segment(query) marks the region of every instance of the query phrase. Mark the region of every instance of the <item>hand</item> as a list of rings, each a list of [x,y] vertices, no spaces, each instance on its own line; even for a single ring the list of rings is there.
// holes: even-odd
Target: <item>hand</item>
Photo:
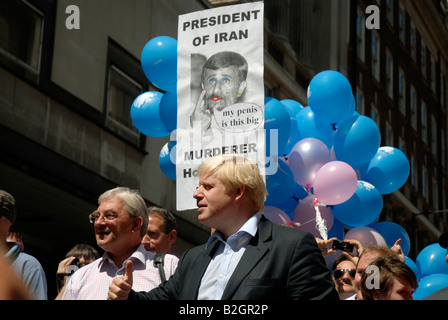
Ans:
[[[358,240],[348,239],[344,239],[344,241],[348,243],[353,245],[354,247],[353,253],[345,252],[345,251],[341,253],[343,254],[356,265],[363,250],[363,246],[362,245]]]
[[[326,256],[334,253],[338,251],[334,249],[329,249],[333,241],[338,239],[335,237],[331,238],[327,240],[325,240],[315,237],[317,238],[315,238],[318,245],[319,249],[321,249],[322,255],[325,256]]]
[[[126,300],[132,288],[133,278],[132,271],[133,273],[133,264],[131,260],[126,261],[126,270],[124,276],[114,278],[109,288],[107,299],[110,300]]]
[[[392,252],[393,252],[399,257],[397,258],[403,262],[405,262],[405,256],[400,245],[401,239],[398,239],[392,247],[390,248]]]
[[[212,115],[210,110],[206,108],[206,105],[204,99],[206,91],[204,88],[201,93],[196,104],[192,114],[191,113],[190,120],[190,124],[193,129],[194,122],[199,121],[201,122],[201,129],[203,133],[207,130],[211,123],[211,119]]]
[[[66,273],[66,269],[70,266],[73,261],[74,258],[76,258],[72,256],[72,257],[67,258],[61,261],[58,266],[57,273],[58,274],[62,274]]]

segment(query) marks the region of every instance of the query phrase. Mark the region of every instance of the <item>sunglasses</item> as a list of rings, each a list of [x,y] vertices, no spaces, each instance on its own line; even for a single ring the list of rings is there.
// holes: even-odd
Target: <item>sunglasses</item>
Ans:
[[[354,269],[337,269],[333,271],[333,275],[335,279],[338,279],[342,277],[345,273],[347,271],[352,278],[354,278],[356,273],[356,270]]]

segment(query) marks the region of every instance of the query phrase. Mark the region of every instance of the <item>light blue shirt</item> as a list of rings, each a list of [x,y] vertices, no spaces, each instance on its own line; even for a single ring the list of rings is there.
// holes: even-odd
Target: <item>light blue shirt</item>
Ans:
[[[46,278],[45,273],[39,261],[35,257],[20,251],[19,245],[14,244],[5,256],[13,261],[12,264],[12,268],[25,285],[34,299],[39,300],[47,300],[47,282]]]
[[[207,249],[216,238],[220,243],[220,244],[214,255],[204,274],[199,288],[198,299],[201,300],[220,300],[227,284],[234,271],[245,251],[250,241],[257,231],[259,222],[261,218],[261,213],[257,212],[234,234],[224,241],[222,233],[215,231],[214,233],[209,239],[206,246]]]

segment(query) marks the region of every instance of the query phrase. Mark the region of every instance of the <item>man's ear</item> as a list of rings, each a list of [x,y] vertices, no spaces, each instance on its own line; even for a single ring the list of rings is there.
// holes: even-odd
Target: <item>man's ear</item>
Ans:
[[[246,189],[245,185],[242,185],[240,186],[236,189],[235,200],[241,199],[245,194],[245,189]]]
[[[177,232],[174,228],[170,233],[169,236],[169,240],[170,244],[173,244],[177,239]]]
[[[246,81],[242,81],[239,85],[238,90],[238,94],[240,97],[243,93],[246,87],[247,83]]]
[[[139,216],[137,217],[136,218],[134,222],[133,229],[131,230],[135,231],[139,231],[139,233],[141,229],[143,224],[143,218]]]

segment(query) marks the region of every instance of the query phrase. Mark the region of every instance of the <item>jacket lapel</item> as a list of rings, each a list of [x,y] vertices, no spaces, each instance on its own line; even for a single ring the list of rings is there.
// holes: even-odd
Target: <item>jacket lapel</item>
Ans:
[[[228,282],[226,287],[223,293],[222,300],[227,300],[231,299],[235,292],[250,272],[262,259],[269,250],[268,242],[271,238],[272,232],[272,226],[268,220],[262,216],[256,235],[252,238],[247,247],[245,252]]]
[[[189,279],[186,279],[187,284],[186,285],[188,293],[187,294],[188,299],[197,299],[198,293],[202,278],[211,260],[219,245],[219,241],[216,240],[210,244],[207,249],[203,250],[202,254],[198,255],[194,260],[194,265],[191,269],[195,271],[191,273],[193,274],[189,274]]]

